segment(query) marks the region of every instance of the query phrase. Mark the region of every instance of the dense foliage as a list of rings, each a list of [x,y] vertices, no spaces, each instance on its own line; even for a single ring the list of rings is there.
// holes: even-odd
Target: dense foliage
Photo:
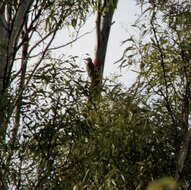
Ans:
[[[10,168],[14,171],[15,179],[10,175],[8,180],[12,181],[13,185],[25,189],[102,189],[144,189],[148,183],[153,179],[165,176],[172,176],[175,169],[175,161],[173,144],[168,134],[168,128],[162,127],[162,125],[155,125],[158,121],[158,115],[153,112],[141,103],[140,97],[136,99],[133,94],[127,92],[119,85],[111,83],[105,86],[103,93],[103,97],[98,101],[91,104],[87,103],[88,91],[88,86],[87,82],[83,80],[80,69],[73,65],[73,59],[64,61],[52,59],[47,61],[45,65],[38,69],[31,82],[25,90],[22,109],[22,129],[20,133],[21,138],[17,145],[15,152],[13,156],[15,161]]]

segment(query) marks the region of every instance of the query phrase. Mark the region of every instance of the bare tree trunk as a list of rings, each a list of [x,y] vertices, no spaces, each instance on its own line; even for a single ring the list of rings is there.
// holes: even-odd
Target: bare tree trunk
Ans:
[[[189,75],[189,66],[191,58],[189,51],[188,54],[185,49],[181,46],[180,45],[181,51],[183,53],[181,53],[183,68],[183,73],[185,81],[185,91],[182,100],[182,112],[181,117],[182,125],[183,137],[181,146],[179,151],[177,163],[176,172],[176,177],[177,181],[180,181],[191,174],[191,129],[189,125],[190,104],[191,96],[191,85]]]
[[[176,177],[177,181],[181,181],[183,179],[191,173],[191,164],[190,166],[191,160],[191,129],[189,129],[187,133],[186,133],[183,141],[182,146],[180,150],[178,160],[176,172]]]
[[[91,84],[91,95],[93,98],[96,97],[100,96],[104,69],[106,53],[108,42],[110,31],[111,28],[113,15],[118,2],[118,0],[103,0],[98,2],[97,16],[96,23],[96,32],[97,42],[95,52],[95,58],[94,63],[96,70],[95,78],[96,77],[94,84]]]
[[[5,5],[4,3],[0,3],[0,89],[1,95],[4,88],[4,75],[7,61],[7,57],[8,41],[9,41],[8,38],[9,34],[8,33],[8,25],[5,19]]]
[[[0,120],[0,143],[1,143],[5,140],[7,124],[6,119],[6,115],[7,115],[6,111],[9,104],[7,96],[7,89],[9,86],[11,74],[12,69],[15,56],[18,50],[18,40],[20,36],[25,20],[26,16],[28,13],[28,11],[31,6],[33,2],[33,0],[23,0],[17,5],[17,9],[12,5],[8,2],[4,2],[0,3],[0,100],[0,113],[1,111]],[[11,14],[15,11],[16,11],[14,15]]]
[[[19,37],[21,33],[21,30],[24,24],[26,16],[31,5],[33,1],[34,0],[23,0],[20,4],[14,17],[15,18],[9,18],[12,16],[10,15],[5,15],[6,13],[8,14],[8,10],[9,6],[8,3],[1,3],[1,7],[0,18],[1,18],[0,23],[0,36],[2,40],[0,42],[0,76],[1,80],[0,87],[0,91],[4,91],[8,86],[10,81],[9,81],[12,68],[15,55],[17,51],[17,45]],[[11,22],[10,20],[6,21],[6,17],[11,19]]]
[[[21,110],[23,96],[23,92],[25,80],[26,71],[27,67],[28,57],[29,39],[29,36],[27,32],[27,24],[28,19],[26,19],[25,25],[23,30],[22,33],[22,42],[23,40],[22,49],[22,58],[20,72],[21,70],[20,82],[18,90],[18,96],[15,108],[15,119],[13,128],[11,138],[11,142],[13,146],[16,140],[18,129],[20,124]]]
[[[10,79],[14,60],[16,54],[18,50],[18,40],[20,36],[28,11],[32,4],[34,0],[22,0],[18,6],[16,10],[13,4],[12,6],[9,2],[4,1],[0,3],[0,151],[1,149],[0,157],[3,158],[4,156],[5,141],[6,137],[6,133],[8,126],[8,117],[11,105],[10,104],[7,90],[10,84]],[[7,168],[5,168],[10,164],[2,159],[0,162],[0,189],[4,190],[8,189],[8,184],[7,186],[9,172]],[[6,167],[3,169],[4,164]],[[15,14],[13,15],[14,10]]]

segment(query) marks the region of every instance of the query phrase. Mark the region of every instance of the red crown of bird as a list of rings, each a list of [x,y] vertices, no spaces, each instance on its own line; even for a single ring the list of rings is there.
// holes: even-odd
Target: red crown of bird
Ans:
[[[95,65],[98,69],[99,68],[101,67],[101,62],[100,62],[97,60],[95,59],[93,62],[92,59],[89,57],[88,57],[84,59],[86,62],[87,63]]]

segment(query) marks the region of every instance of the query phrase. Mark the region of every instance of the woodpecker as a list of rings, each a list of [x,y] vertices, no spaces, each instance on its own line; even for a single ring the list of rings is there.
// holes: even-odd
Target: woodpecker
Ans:
[[[86,67],[88,75],[89,78],[92,83],[95,79],[95,76],[96,68],[93,62],[92,63],[92,59],[89,57],[83,60],[87,61],[84,63],[86,63]]]

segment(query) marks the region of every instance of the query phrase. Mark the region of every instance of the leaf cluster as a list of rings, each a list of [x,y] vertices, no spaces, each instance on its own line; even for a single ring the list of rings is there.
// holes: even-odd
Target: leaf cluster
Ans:
[[[19,184],[13,184],[23,189],[131,189],[144,189],[151,180],[155,178],[159,178],[165,175],[172,176],[174,169],[174,151],[172,143],[166,134],[166,130],[163,126],[156,125],[158,117],[140,101],[141,97],[136,97],[130,91],[126,92],[121,85],[114,83],[104,87],[103,92],[103,97],[95,102],[90,103],[88,100],[88,82],[83,80],[81,68],[73,64],[76,58],[62,60],[54,59],[49,57],[37,71],[24,93],[22,111],[22,131],[20,131],[21,138],[18,146],[20,147],[15,155],[16,162],[14,167],[16,171],[15,175],[21,180]],[[28,176],[23,179],[22,176]]]

